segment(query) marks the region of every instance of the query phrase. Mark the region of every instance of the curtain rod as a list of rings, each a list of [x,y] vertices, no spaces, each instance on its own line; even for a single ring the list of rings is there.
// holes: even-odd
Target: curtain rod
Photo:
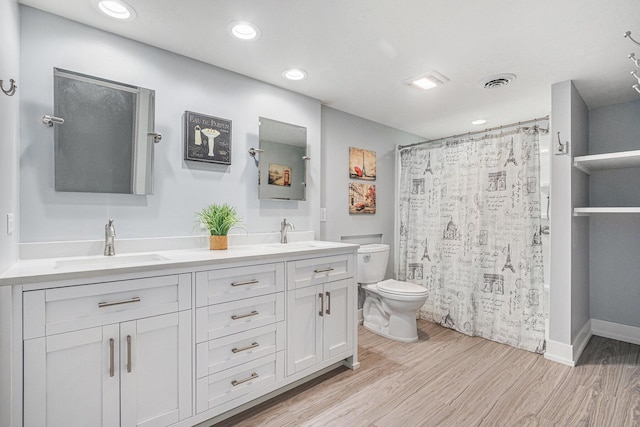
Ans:
[[[549,115],[542,117],[523,121],[486,129],[479,131],[469,132],[436,139],[424,141],[406,145],[399,145],[397,150],[400,150],[424,144],[437,142],[449,139],[456,138],[464,136],[469,136],[477,134],[485,133],[497,130],[500,130],[528,123],[547,120],[549,119]]]

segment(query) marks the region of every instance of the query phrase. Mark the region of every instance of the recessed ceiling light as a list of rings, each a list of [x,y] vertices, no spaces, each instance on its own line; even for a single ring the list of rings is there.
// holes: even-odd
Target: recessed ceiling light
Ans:
[[[248,22],[244,21],[237,21],[229,24],[227,28],[229,33],[238,38],[244,40],[253,40],[259,38],[260,34],[259,28],[252,24]]]
[[[481,125],[486,123],[488,121],[484,119],[476,119],[478,120],[473,120],[471,123],[474,125]]]
[[[130,5],[125,2],[121,0],[93,0],[94,7],[103,14],[112,18],[123,20],[133,20],[136,16],[136,12]]]
[[[295,68],[291,68],[284,71],[282,74],[284,77],[290,80],[300,80],[304,79],[307,75],[307,73],[303,70]]]
[[[435,70],[432,70],[427,72],[413,78],[405,80],[404,83],[413,87],[425,90],[430,89],[443,84],[449,81],[449,79]]]

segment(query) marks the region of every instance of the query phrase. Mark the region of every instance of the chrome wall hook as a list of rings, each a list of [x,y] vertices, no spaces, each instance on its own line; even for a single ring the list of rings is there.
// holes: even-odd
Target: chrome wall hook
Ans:
[[[636,78],[639,84],[640,84],[640,75],[639,77],[635,71],[631,71],[630,74]]]
[[[636,59],[634,53],[630,53],[628,56],[628,58],[632,60],[632,61],[636,66],[640,68],[640,59]]]
[[[639,93],[640,93],[640,84],[636,84],[631,87],[634,89]]]
[[[624,35],[625,38],[629,38],[632,42],[639,46],[640,46],[640,42],[639,42],[635,40],[631,37],[631,31],[626,31]]]
[[[564,154],[568,154],[568,150],[569,142],[562,143],[561,140],[560,136],[560,132],[557,132],[557,144],[555,150],[554,150],[556,155]]]
[[[5,89],[4,86],[4,81],[0,79],[0,88],[5,95],[9,96],[13,96],[15,93],[17,89],[17,85],[15,84],[15,80],[11,78],[9,81],[9,89]]]

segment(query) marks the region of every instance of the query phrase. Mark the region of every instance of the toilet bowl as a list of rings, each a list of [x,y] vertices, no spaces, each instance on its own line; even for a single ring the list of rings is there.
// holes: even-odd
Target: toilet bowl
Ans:
[[[427,292],[425,288],[417,284],[390,279],[383,280],[386,270],[389,252],[389,245],[374,244],[361,246],[358,251],[358,274],[357,279],[366,295],[363,307],[363,326],[376,334],[392,339],[404,342],[414,342],[418,340],[416,320],[416,313],[425,302],[427,298]]]

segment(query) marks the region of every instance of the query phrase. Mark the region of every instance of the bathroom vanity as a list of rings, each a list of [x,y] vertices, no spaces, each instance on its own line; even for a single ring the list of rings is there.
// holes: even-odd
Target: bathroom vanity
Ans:
[[[12,426],[152,426],[162,425],[192,426],[200,423],[220,421],[340,365],[358,368],[357,346],[355,262],[357,245],[312,241],[286,244],[234,245],[224,252],[199,249],[117,255],[113,257],[82,257],[20,261],[0,278],[0,286],[10,286],[11,299],[3,298],[0,309],[12,311]]]

